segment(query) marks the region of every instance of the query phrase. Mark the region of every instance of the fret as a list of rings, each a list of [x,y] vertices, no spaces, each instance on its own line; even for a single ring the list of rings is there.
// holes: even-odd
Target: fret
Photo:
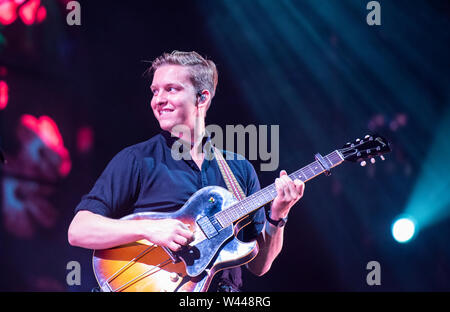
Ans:
[[[314,162],[309,165],[315,176],[316,175],[322,170],[320,169],[322,169],[317,161]]]
[[[247,197],[226,209],[221,211],[216,214],[216,218],[223,227],[227,227],[236,221],[252,212],[273,200],[277,195],[275,184],[274,183]],[[313,161],[312,163],[288,175],[292,179],[299,179],[305,182],[322,173],[325,171],[318,161]],[[331,169],[345,161],[337,150],[323,157]]]
[[[250,206],[252,205],[248,205],[245,201],[242,201],[240,207],[239,215],[241,216],[246,215],[249,211],[248,212]]]
[[[310,167],[308,166],[307,166],[302,169],[306,176],[307,176],[308,180],[312,178],[314,175],[314,174]]]
[[[230,210],[232,216],[234,220],[240,219],[239,218],[239,214],[238,216],[237,208],[235,207],[239,207],[239,203],[236,205],[232,207],[234,208]]]
[[[299,170],[304,178],[303,180],[304,182],[310,179],[310,178],[305,171],[303,167],[302,169]]]
[[[261,191],[261,196],[263,200],[263,201],[267,202],[270,201],[270,199],[269,201],[267,196],[266,198],[266,192],[265,191]]]
[[[218,213],[217,212],[216,217],[217,221],[222,225],[226,224],[225,223],[225,220],[223,211],[222,211]]]
[[[331,169],[332,168],[334,167],[333,158],[328,156],[328,155],[324,157],[325,161],[327,161],[327,162]]]
[[[327,159],[329,160],[333,168],[334,167],[338,165],[344,160],[340,155],[338,151],[333,151],[333,152],[327,155],[326,158]]]
[[[314,169],[315,175],[317,175],[323,173],[325,170],[322,166],[318,161],[315,161],[314,164]]]
[[[216,218],[223,227],[226,224],[228,224],[228,221],[226,217],[226,214],[225,209],[224,211],[220,211],[220,212],[216,214]]]
[[[288,176],[293,180],[298,179],[299,179],[303,181],[304,181],[303,178],[302,174],[301,176],[301,171],[297,171]]]
[[[299,170],[299,175],[301,174],[301,176],[299,176],[300,178],[304,183],[307,179],[306,175],[304,174],[302,170]]]
[[[227,211],[228,210],[223,210],[225,211],[221,211],[221,215],[223,216],[223,221],[225,221],[221,224],[229,224],[231,220]]]

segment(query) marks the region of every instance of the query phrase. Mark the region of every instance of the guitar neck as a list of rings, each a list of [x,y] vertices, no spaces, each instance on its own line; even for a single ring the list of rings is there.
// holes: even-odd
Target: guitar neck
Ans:
[[[274,183],[257,192],[222,211],[218,212],[215,216],[218,222],[224,227],[231,225],[231,224],[261,207],[271,202],[277,195],[275,184]],[[298,179],[304,182],[306,182],[325,172],[326,171],[317,160],[308,165],[290,174],[289,177],[293,180]],[[340,152],[336,150],[329,154],[323,157],[329,166],[331,168],[335,167],[342,163],[344,159]]]

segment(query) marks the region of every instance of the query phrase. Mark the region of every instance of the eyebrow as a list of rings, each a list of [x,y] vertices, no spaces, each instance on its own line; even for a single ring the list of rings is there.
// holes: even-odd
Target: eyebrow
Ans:
[[[174,86],[184,88],[184,85],[179,83],[174,83],[170,82],[172,83],[163,84],[164,87],[176,87]],[[155,88],[156,87],[155,85],[151,85],[150,88],[151,89]]]

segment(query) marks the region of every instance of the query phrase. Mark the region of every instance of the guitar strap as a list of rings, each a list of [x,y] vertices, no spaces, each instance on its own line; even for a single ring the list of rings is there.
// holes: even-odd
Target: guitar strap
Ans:
[[[244,199],[246,197],[241,187],[235,177],[233,173],[228,165],[221,152],[216,147],[212,147],[214,148],[214,154],[226,185],[228,189],[239,201]]]

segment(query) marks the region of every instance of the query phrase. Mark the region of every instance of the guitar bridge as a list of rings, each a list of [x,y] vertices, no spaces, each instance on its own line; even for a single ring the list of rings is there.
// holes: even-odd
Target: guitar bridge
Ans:
[[[179,257],[172,251],[168,248],[164,247],[162,247],[166,252],[167,253],[174,264],[179,262],[181,261]]]

